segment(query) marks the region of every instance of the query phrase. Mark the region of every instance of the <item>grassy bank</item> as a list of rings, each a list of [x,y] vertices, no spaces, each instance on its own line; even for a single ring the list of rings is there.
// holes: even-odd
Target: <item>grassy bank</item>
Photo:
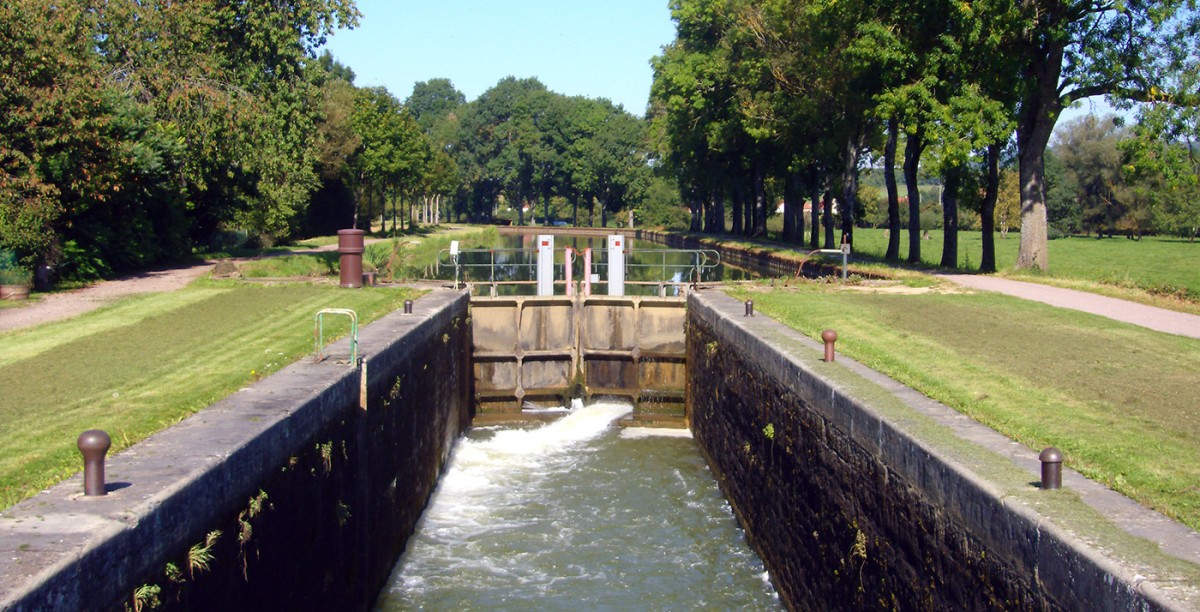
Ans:
[[[81,462],[74,442],[82,431],[98,427],[111,433],[114,453],[313,351],[313,316],[320,308],[355,308],[363,322],[380,317],[419,295],[412,290],[372,288],[348,292],[329,285],[262,286],[202,280],[183,290],[128,298],[108,307],[73,319],[0,335],[0,487],[0,507],[6,507],[80,470]],[[345,334],[349,325],[336,317],[326,322],[327,335]]]
[[[1200,342],[1114,322],[1102,318],[992,294],[929,291],[917,292],[867,292],[808,283],[789,289],[746,286],[735,292],[738,299],[755,299],[756,308],[815,338],[827,327],[839,332],[838,350],[914,388],[1036,450],[1053,445],[1063,450],[1071,467],[1144,504],[1200,530],[1200,390],[1194,385],[1200,368]]]

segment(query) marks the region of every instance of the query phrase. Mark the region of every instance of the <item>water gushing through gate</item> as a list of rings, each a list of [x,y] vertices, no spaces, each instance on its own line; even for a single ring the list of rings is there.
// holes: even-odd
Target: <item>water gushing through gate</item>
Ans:
[[[618,609],[776,609],[780,606],[757,558],[746,543],[693,441],[683,431],[616,429],[611,422],[630,411],[629,404],[599,403],[577,409],[554,423],[531,429],[479,428],[459,444],[436,493],[380,601],[380,609],[559,609],[580,607]]]

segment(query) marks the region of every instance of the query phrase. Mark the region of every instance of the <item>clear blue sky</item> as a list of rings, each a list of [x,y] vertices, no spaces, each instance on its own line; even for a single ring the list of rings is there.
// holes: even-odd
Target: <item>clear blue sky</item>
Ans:
[[[357,86],[385,86],[401,101],[409,96],[415,82],[447,77],[471,101],[506,76],[536,77],[556,93],[608,99],[639,116],[644,115],[652,79],[649,60],[674,39],[674,24],[669,17],[668,0],[357,0],[362,19],[355,30],[341,30],[329,38],[326,48],[342,63],[355,70]]]

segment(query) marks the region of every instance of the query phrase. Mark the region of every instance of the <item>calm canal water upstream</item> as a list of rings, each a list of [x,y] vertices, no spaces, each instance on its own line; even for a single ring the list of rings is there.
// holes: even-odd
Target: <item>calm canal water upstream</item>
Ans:
[[[576,409],[555,422],[534,428],[479,427],[458,443],[447,470],[379,601],[380,610],[660,609],[665,610],[718,609],[776,610],[781,608],[760,560],[751,550],[693,440],[683,431],[616,428],[612,422],[632,409],[628,404],[599,403]]]

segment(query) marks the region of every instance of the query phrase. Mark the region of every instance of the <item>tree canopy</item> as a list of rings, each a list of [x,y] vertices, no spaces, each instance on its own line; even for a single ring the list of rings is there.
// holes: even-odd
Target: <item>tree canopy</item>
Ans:
[[[1153,102],[1157,110],[1141,115],[1149,127],[1137,131],[1140,145],[1126,147],[1130,179],[1167,181],[1150,167],[1191,148],[1177,145],[1188,131],[1185,110],[1195,106],[1197,14],[1184,0],[1148,0],[1134,3],[1048,0],[1017,3],[987,0],[978,2],[865,0],[672,0],[677,37],[655,60],[650,110],[658,156],[678,179],[681,197],[692,207],[694,230],[725,231],[727,201],[734,233],[760,234],[763,191],[784,202],[784,239],[804,240],[802,209],[812,210],[811,248],[833,246],[835,226],[851,242],[855,225],[865,222],[859,199],[859,177],[868,163],[883,168],[887,193],[888,259],[899,258],[900,195],[893,169],[903,164],[908,204],[909,260],[919,261],[923,212],[920,175],[940,174],[944,266],[958,262],[956,232],[961,209],[978,212],[984,232],[983,269],[995,269],[991,237],[1003,163],[1015,159],[1021,195],[1020,223],[1021,243],[1018,267],[1048,267],[1045,152],[1061,111],[1079,99],[1101,95],[1113,100]],[[1189,214],[1183,195],[1171,199],[1133,188],[1121,196],[1141,209],[1162,211],[1143,218],[1141,226],[1181,227],[1173,210]],[[1169,174],[1184,177],[1187,164],[1176,163]],[[1173,193],[1186,193],[1186,182],[1174,181]],[[1015,158],[1005,153],[1015,143]]]

